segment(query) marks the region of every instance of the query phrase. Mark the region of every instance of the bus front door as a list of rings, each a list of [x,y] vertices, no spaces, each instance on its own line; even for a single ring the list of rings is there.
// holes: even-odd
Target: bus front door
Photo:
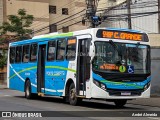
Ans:
[[[83,96],[85,95],[86,87],[86,79],[87,81],[90,77],[90,62],[89,51],[90,43],[90,39],[86,39],[88,38],[84,39],[79,39],[78,50],[77,66],[77,80],[76,84],[77,82],[76,87],[77,85],[76,90],[77,95],[80,95],[80,91],[83,91]]]
[[[39,45],[38,57],[37,70],[37,91],[40,95],[40,93],[44,93],[45,91],[45,84],[44,86],[45,82],[45,63],[46,49],[46,45]]]

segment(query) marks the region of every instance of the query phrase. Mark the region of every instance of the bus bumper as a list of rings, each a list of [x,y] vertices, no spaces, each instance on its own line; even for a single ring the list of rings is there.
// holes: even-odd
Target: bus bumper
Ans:
[[[130,99],[145,98],[150,98],[150,93],[151,85],[143,92],[139,95],[110,95],[109,92],[106,91],[100,88],[94,84],[93,85],[92,90],[91,94],[92,92],[91,97],[93,98],[108,99]],[[125,92],[127,92],[126,90]]]

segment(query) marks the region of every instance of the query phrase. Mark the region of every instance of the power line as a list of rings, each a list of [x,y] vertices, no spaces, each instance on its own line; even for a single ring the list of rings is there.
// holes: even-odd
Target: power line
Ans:
[[[77,21],[79,22],[73,23],[71,24],[66,27],[72,26],[76,24],[81,23],[81,21]],[[63,27],[59,29],[58,30],[64,29],[63,28]]]
[[[70,16],[59,21],[55,23],[50,24],[49,26],[46,26],[38,30],[37,30],[33,32],[36,33],[38,32],[46,29],[49,28],[50,25],[58,24],[59,23],[67,19],[71,19],[70,18],[75,16],[80,13],[81,13],[86,9],[81,10],[81,11],[74,14]]]
[[[77,0],[71,0],[73,1],[62,6],[60,6],[60,7],[56,12],[58,13],[61,9],[62,8],[68,5],[74,4],[73,3]],[[55,20],[61,17],[63,15],[61,14],[55,14],[60,16],[58,16],[57,15]],[[41,24],[40,20],[38,24],[37,22],[36,25],[37,26],[38,26],[40,22],[40,24]],[[73,8],[72,12],[74,10]],[[34,25],[33,27],[35,28]],[[47,15],[49,15],[48,13]],[[41,17],[43,17],[42,15]],[[71,9],[70,8],[70,10],[71,10]]]

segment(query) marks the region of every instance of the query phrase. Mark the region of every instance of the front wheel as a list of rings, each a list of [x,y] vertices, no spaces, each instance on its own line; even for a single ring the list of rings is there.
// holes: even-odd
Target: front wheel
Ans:
[[[69,88],[69,103],[72,105],[76,105],[82,100],[79,98],[77,98],[76,91],[74,83],[72,83]]]
[[[116,106],[116,107],[120,108],[124,107],[124,106],[127,102],[127,100],[121,99],[123,100],[119,99],[117,100],[114,101],[114,102]]]

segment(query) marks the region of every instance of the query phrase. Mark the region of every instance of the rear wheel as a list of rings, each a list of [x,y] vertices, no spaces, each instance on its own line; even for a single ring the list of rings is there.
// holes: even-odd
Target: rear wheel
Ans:
[[[116,106],[116,107],[120,108],[124,107],[124,106],[127,102],[127,100],[121,99],[123,100],[119,99],[117,100],[114,101],[114,102]]]
[[[79,98],[77,98],[76,91],[74,83],[71,83],[70,87],[69,88],[69,103],[72,105],[76,105],[82,100]]]

